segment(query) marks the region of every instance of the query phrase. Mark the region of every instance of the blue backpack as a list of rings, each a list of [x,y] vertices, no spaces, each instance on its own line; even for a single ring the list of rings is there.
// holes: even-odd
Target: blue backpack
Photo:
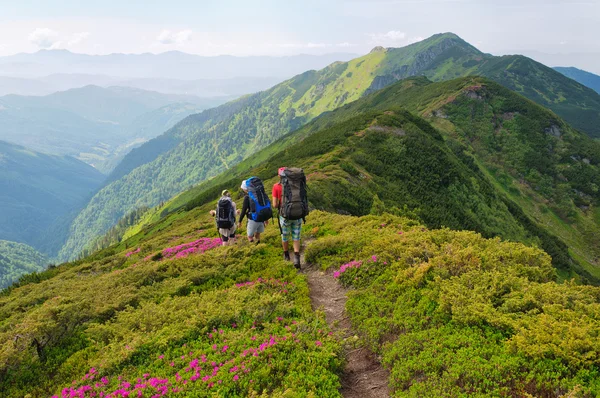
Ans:
[[[265,191],[262,181],[257,177],[251,177],[246,181],[250,205],[250,213],[249,217],[256,222],[264,222],[272,218],[273,215],[270,201],[268,196]]]

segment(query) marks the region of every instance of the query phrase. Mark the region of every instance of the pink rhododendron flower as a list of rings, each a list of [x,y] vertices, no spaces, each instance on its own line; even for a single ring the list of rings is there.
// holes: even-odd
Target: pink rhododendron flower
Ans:
[[[140,252],[141,248],[138,247],[137,249],[132,251],[125,254],[126,258],[127,257],[133,256],[132,255]]]

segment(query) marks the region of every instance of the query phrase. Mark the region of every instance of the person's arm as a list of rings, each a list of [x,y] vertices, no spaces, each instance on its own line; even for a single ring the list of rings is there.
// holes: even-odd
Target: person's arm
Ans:
[[[276,184],[273,186],[272,193],[272,199],[273,207],[279,209],[280,202],[279,204],[278,185],[280,184]]]
[[[240,215],[239,222],[240,226],[249,209],[249,199],[248,195],[245,195],[244,198],[242,210],[241,214]]]

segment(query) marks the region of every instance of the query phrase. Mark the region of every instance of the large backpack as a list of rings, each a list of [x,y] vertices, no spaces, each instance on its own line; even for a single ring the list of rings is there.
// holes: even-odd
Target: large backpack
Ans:
[[[219,201],[217,207],[217,213],[216,217],[217,223],[217,227],[221,229],[229,229],[233,227],[235,223],[235,213],[233,207],[232,200],[228,197],[222,197]]]
[[[262,181],[257,177],[251,177],[246,181],[250,205],[250,218],[257,222],[264,222],[272,218],[272,210],[269,198],[265,191]]]
[[[286,168],[281,175],[282,193],[281,214],[285,219],[292,220],[304,219],[309,214],[307,192],[306,178],[303,169],[297,168]]]

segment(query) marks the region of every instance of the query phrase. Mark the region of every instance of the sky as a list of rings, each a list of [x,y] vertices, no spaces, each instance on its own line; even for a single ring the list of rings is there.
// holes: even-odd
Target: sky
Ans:
[[[589,55],[600,54],[600,0],[565,1],[549,0],[324,0],[221,0],[217,1],[189,0],[156,1],[152,0],[43,0],[0,0],[0,55],[10,55],[21,52],[34,52],[41,49],[67,49],[74,52],[91,54],[159,52],[174,50],[203,55],[266,55],[317,54],[337,52],[364,54],[375,46],[400,47],[441,32],[454,32],[483,51],[497,54],[537,52],[552,54],[583,53]]]

